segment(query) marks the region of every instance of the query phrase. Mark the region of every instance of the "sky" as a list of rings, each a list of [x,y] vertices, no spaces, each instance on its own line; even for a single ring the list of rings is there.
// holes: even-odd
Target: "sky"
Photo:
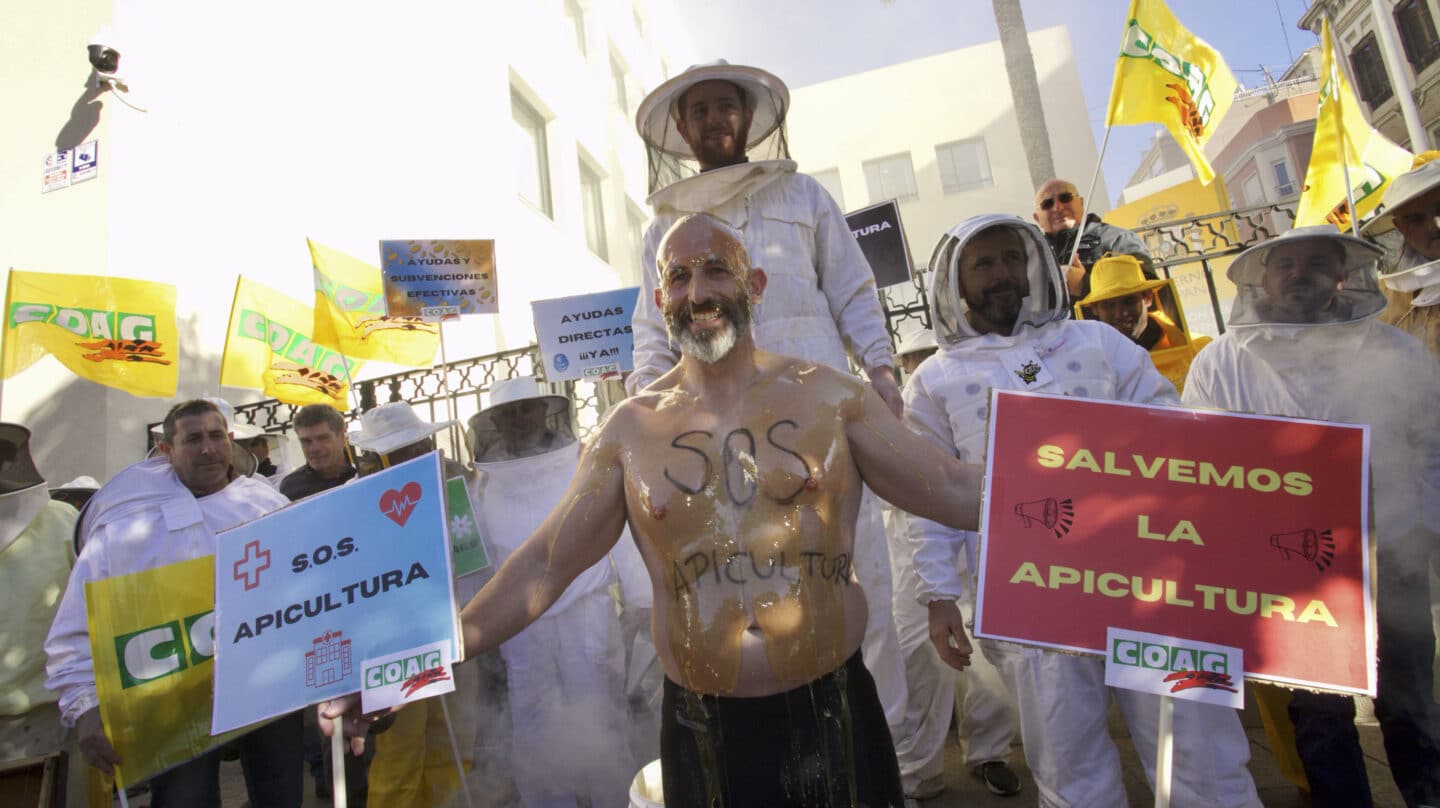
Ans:
[[[750,64],[772,71],[794,88],[998,39],[991,1],[979,0],[674,0],[701,60],[724,58],[733,63]],[[1169,8],[1181,23],[1220,52],[1242,87],[1262,86],[1265,68],[1277,76],[1308,47],[1319,43],[1315,34],[1298,29],[1297,22],[1308,6],[1307,0],[1168,0]],[[1129,4],[1127,0],[1022,0],[1022,8],[1028,31],[1064,24],[1068,27],[1097,146],[1101,143],[1115,60]],[[1102,164],[1113,205],[1159,126],[1119,126],[1113,132]],[[1089,178],[1074,178],[1079,185]]]

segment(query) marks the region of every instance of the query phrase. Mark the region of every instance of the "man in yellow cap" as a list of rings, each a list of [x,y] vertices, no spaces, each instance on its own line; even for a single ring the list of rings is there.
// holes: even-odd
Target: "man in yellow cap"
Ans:
[[[1095,263],[1091,271],[1090,293],[1075,305],[1077,319],[1097,319],[1115,328],[1148,351],[1156,368],[1182,392],[1191,362],[1198,351],[1212,340],[1206,336],[1195,337],[1189,334],[1172,279],[1154,280],[1145,277],[1141,262],[1132,255],[1109,253]]]

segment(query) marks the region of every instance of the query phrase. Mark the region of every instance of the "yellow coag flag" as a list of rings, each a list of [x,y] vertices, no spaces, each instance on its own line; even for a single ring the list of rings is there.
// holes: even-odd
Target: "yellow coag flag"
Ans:
[[[173,397],[177,388],[179,346],[175,318],[176,287],[168,284],[113,277],[25,272],[11,269],[7,287],[1,377],[7,378],[25,369],[47,353],[54,356],[75,374],[100,384],[122,389],[136,396]]]
[[[1322,18],[1322,58],[1319,106],[1310,161],[1296,215],[1296,226],[1324,224],[1328,221],[1344,229],[1349,229],[1349,202],[1346,189],[1346,166],[1357,213],[1362,219],[1377,207],[1390,180],[1410,170],[1413,155],[1374,130],[1365,119],[1347,79],[1336,63],[1328,18]]]
[[[386,313],[380,270],[341,252],[307,240],[312,257],[315,283],[314,337],[317,342],[340,351],[344,355],[415,367],[431,365],[439,342],[439,323],[426,323],[420,317],[389,317]]]
[[[1131,0],[1128,20],[1115,70],[1105,126],[1159,122],[1167,128],[1189,158],[1202,182],[1208,184],[1215,175],[1202,150],[1232,103],[1237,84],[1218,52],[1184,28],[1161,0]]]
[[[359,362],[318,344],[311,336],[312,308],[264,285],[242,278],[237,280],[220,372],[220,384],[261,390],[286,404],[301,405],[324,402],[344,412],[349,383],[360,366]]]
[[[121,785],[135,784],[243,734],[250,728],[219,736],[211,736],[214,639],[214,556],[205,556],[127,575],[87,582],[85,594],[91,648],[102,719],[112,744],[124,763],[117,768]]]

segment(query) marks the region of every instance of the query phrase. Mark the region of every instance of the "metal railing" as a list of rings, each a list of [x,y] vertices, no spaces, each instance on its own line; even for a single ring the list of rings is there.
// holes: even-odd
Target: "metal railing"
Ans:
[[[483,395],[498,381],[521,376],[536,376],[544,383],[544,370],[538,346],[530,346],[355,382],[352,403],[358,396],[358,404],[342,412],[347,425],[357,425],[362,415],[382,403],[405,401],[417,408],[419,416],[433,423],[449,420],[447,394],[454,397],[461,421],[481,408]],[[624,396],[617,390],[618,382],[584,382],[568,381],[551,385],[554,393],[566,396],[571,402],[571,418],[577,437],[584,439],[598,426],[605,412]],[[273,399],[234,406],[236,419],[278,434],[289,433],[297,407]]]
[[[1250,247],[1280,235],[1293,227],[1298,198],[1292,197],[1274,203],[1222,211],[1135,228],[1133,232],[1144,241],[1161,276],[1171,278],[1194,267],[1198,269],[1204,279],[1210,310],[1214,317],[1217,331],[1223,334],[1225,317],[1212,265],[1216,261],[1237,255]],[[908,333],[917,323],[923,328],[930,328],[928,295],[923,280],[923,273],[918,272],[910,283],[895,285],[879,290],[891,337],[897,342],[901,333]]]

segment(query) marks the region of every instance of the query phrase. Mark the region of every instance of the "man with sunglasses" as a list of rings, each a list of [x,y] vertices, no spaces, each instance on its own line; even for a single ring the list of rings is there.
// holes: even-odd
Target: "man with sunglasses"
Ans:
[[[1072,182],[1060,179],[1050,179],[1041,185],[1036,195],[1035,209],[1032,216],[1043,232],[1065,275],[1066,286],[1071,298],[1076,301],[1090,294],[1089,274],[1095,262],[1108,253],[1132,255],[1140,262],[1144,276],[1150,280],[1158,279],[1151,256],[1143,242],[1131,231],[1103,222],[1097,214],[1085,214],[1084,200]],[[1076,259],[1072,264],[1071,257],[1077,236],[1081,243]]]

